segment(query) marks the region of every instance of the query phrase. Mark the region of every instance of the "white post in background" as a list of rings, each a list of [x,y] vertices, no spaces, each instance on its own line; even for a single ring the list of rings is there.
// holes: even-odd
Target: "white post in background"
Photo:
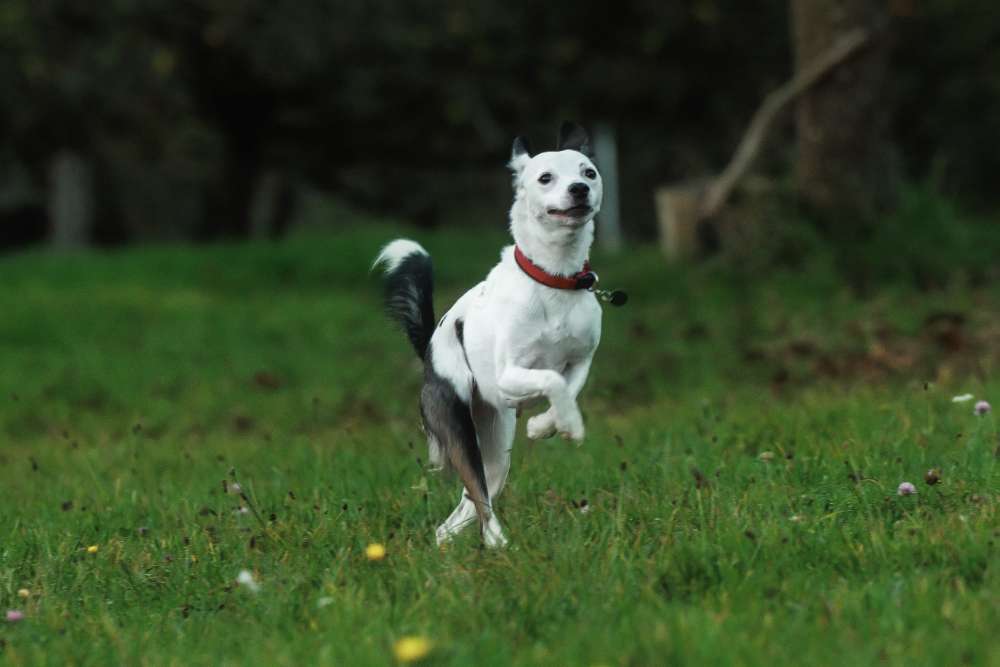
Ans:
[[[90,240],[94,211],[92,170],[84,158],[77,153],[69,150],[63,150],[52,159],[49,166],[48,214],[50,221],[50,241],[53,247],[60,249],[74,249],[86,246]]]
[[[601,174],[603,185],[603,200],[598,223],[596,227],[598,244],[603,251],[615,254],[621,250],[622,238],[620,219],[619,180],[617,156],[617,140],[614,127],[607,123],[600,123],[595,126],[594,148],[596,164]]]
[[[267,239],[271,234],[271,227],[277,205],[279,186],[279,176],[275,170],[267,170],[256,180],[249,210],[250,224],[250,236],[254,239]]]

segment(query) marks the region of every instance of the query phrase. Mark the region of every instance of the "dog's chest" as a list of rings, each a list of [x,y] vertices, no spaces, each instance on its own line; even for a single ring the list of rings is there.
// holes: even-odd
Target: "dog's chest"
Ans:
[[[559,367],[570,361],[576,360],[592,354],[597,345],[600,334],[600,307],[590,294],[579,293],[557,294],[534,300],[528,305],[521,319],[523,324],[519,344],[521,352],[532,367]]]

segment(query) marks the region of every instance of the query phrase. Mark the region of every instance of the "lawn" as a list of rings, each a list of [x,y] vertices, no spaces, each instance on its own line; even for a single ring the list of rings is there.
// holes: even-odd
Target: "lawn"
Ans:
[[[32,253],[0,258],[0,610],[22,611],[23,620],[0,622],[0,661],[6,664],[379,665],[395,663],[394,644],[409,635],[432,642],[426,665],[656,665],[661,664],[1000,665],[1000,455],[996,412],[978,416],[952,396],[969,393],[1000,406],[1000,286],[960,271],[919,290],[907,281],[869,281],[860,289],[822,257],[797,267],[758,271],[721,261],[667,268],[652,247],[594,260],[606,285],[628,289],[631,303],[605,312],[603,341],[581,401],[589,434],[580,447],[559,440],[528,442],[519,428],[509,485],[496,505],[512,544],[505,551],[484,550],[473,531],[439,551],[432,532],[459,499],[458,484],[427,471],[416,406],[421,373],[404,338],[380,316],[380,287],[367,268],[381,242],[400,234],[417,234],[436,257],[439,313],[494,262],[504,235],[479,231],[420,232],[360,221],[353,231],[298,236],[280,243],[148,248],[78,255]],[[364,549],[373,542],[385,545],[385,558],[369,561]],[[917,494],[897,495],[903,481],[914,483]]]

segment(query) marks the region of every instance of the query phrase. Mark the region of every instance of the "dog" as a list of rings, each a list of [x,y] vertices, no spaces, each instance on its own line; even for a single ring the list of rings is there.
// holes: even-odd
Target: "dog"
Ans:
[[[588,135],[580,126],[563,123],[556,150],[532,155],[524,137],[515,138],[509,167],[513,175],[514,197],[509,216],[514,245],[502,249],[500,261],[482,282],[464,294],[437,323],[434,318],[431,256],[417,242],[397,238],[382,249],[372,266],[385,269],[385,310],[403,329],[425,367],[419,408],[433,466],[456,471],[465,488],[457,508],[436,530],[437,544],[442,545],[478,519],[482,539],[488,547],[503,547],[508,542],[493,506],[506,483],[518,413],[543,398],[549,407],[527,420],[527,436],[535,440],[557,435],[579,443],[586,433],[577,399],[586,381],[601,335],[602,308],[593,288],[598,277],[589,268],[589,256],[602,199],[602,178],[591,159]]]

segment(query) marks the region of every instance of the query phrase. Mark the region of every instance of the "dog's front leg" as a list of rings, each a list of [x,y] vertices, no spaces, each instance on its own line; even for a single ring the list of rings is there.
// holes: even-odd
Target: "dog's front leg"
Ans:
[[[557,432],[555,407],[550,406],[546,411],[527,419],[527,434],[529,438],[534,440],[552,437]],[[575,402],[587,380],[593,357],[588,357],[580,361],[569,365],[566,370],[565,377],[568,391]]]
[[[555,409],[550,406],[546,411],[537,415],[533,416],[528,419],[526,429],[527,437],[532,440],[537,440],[550,438],[556,434],[556,416]]]
[[[511,407],[527,401],[542,397],[548,400],[554,413],[555,430],[563,436],[579,442],[584,438],[584,428],[581,414],[566,379],[556,371],[544,369],[530,369],[514,366],[507,366],[499,376],[498,385],[501,396]]]

